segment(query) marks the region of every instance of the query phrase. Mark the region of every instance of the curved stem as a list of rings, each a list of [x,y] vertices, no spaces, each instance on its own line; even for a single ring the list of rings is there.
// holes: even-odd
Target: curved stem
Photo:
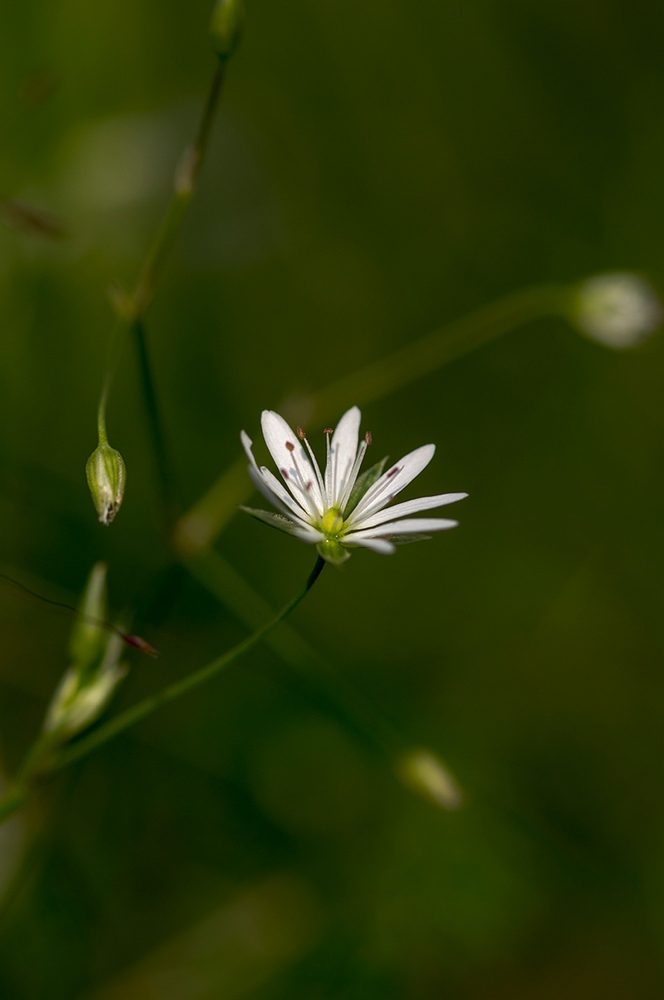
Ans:
[[[178,698],[211,679],[248,651],[292,612],[311,589],[325,566],[325,561],[319,557],[303,588],[274,617],[239,644],[198,670],[171,685],[162,691],[150,696],[106,723],[87,736],[59,752],[51,763],[50,770],[59,770],[97,748],[164,705]]]
[[[234,662],[258,643],[293,611],[313,586],[325,566],[325,561],[320,556],[302,589],[270,620],[233,648],[199,669],[161,691],[145,699],[104,724],[88,735],[50,756],[47,749],[44,756],[35,755],[36,744],[14,782],[0,799],[0,824],[14,814],[28,801],[34,790],[36,782],[80,759],[132,726],[159,708],[178,698],[211,679]]]

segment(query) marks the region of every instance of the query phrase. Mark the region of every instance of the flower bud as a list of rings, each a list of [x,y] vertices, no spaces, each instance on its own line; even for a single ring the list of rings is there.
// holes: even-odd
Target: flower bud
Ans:
[[[99,520],[102,524],[109,525],[115,517],[122,503],[124,494],[126,478],[126,470],[124,461],[120,453],[111,447],[107,442],[103,440],[92,454],[86,463],[86,473],[88,484],[92,498]]]
[[[571,320],[586,336],[614,349],[624,349],[636,346],[659,327],[664,317],[662,304],[651,285],[643,278],[637,274],[625,272],[600,275],[584,281],[575,289],[571,302]]]
[[[399,758],[396,764],[396,773],[400,780],[413,791],[434,804],[448,810],[455,810],[463,804],[463,794],[454,777],[440,758],[429,750],[417,747],[408,751]]]
[[[241,38],[244,21],[244,5],[243,0],[218,0],[213,12],[210,25],[210,33],[214,50],[222,61],[228,60],[233,53]]]
[[[93,722],[99,716],[110,700],[116,688],[127,672],[127,668],[119,662],[122,651],[122,639],[118,636],[112,633],[107,640],[105,655],[97,671],[85,681],[76,665],[71,666],[65,673],[54,695],[48,710],[44,724],[44,732],[55,735],[59,741],[65,742]]]

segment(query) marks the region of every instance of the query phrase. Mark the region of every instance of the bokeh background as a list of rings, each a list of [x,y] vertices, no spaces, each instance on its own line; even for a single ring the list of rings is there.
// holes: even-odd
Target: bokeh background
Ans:
[[[412,743],[442,754],[467,793],[464,809],[447,813],[412,795],[342,712],[266,648],[59,776],[32,807],[0,831],[0,994],[4,1000],[397,1000],[656,1000],[664,990],[664,679],[662,675],[664,340],[655,336],[635,351],[616,353],[584,339],[563,320],[542,320],[523,327],[363,409],[377,458],[436,441],[437,457],[408,495],[467,490],[459,528],[387,559],[359,551],[341,573],[328,569],[291,624]],[[432,0],[249,0],[245,41],[233,60],[200,189],[150,315],[148,335],[183,506],[191,504],[238,455],[240,427],[257,437],[261,409],[310,392],[517,288],[634,268],[664,287],[664,8],[652,0],[508,0],[445,4]],[[110,530],[97,524],[84,481],[84,462],[95,445],[95,411],[112,317],[106,294],[112,280],[131,283],[161,215],[179,152],[192,134],[214,65],[207,36],[209,0],[27,0],[0,10],[0,193],[56,215],[31,232],[5,211],[0,236],[0,554],[3,569],[54,599],[76,600],[94,560],[107,559],[112,608],[136,610],[136,628],[163,652],[157,662],[134,656],[117,708],[187,672],[247,634],[237,618],[172,561],[159,530],[159,505],[133,350],[126,351],[110,402],[109,435],[129,466],[126,504]],[[10,776],[36,734],[51,692],[65,669],[70,621],[1,585],[0,728],[3,769]],[[273,608],[290,598],[310,570],[311,550],[238,514],[217,541],[217,549]]]

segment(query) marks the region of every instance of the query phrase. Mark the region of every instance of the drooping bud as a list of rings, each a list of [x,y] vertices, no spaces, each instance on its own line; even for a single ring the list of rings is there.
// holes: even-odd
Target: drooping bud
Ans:
[[[210,26],[210,33],[214,50],[223,62],[227,61],[233,53],[241,39],[244,22],[244,5],[243,0],[218,0],[213,11]]]
[[[626,272],[601,275],[586,280],[575,289],[571,301],[570,319],[586,336],[614,349],[626,349],[636,346],[656,330],[664,318],[664,310],[661,302],[651,285],[639,275]]]
[[[92,498],[100,523],[110,525],[117,513],[123,501],[126,479],[126,470],[124,461],[120,453],[109,445],[107,441],[100,441],[98,446],[87,461],[86,468],[86,473],[88,484]]]
[[[395,770],[400,780],[410,789],[434,804],[448,810],[458,809],[463,803],[463,794],[456,780],[442,760],[428,749],[417,748],[408,751],[397,760]]]
[[[44,722],[44,732],[52,740],[62,744],[94,721],[107,705],[115,689],[126,673],[126,667],[120,663],[123,647],[122,631],[109,632],[106,626],[106,566],[101,562],[93,567],[79,606],[79,616],[73,629],[70,642],[71,663],[54,694]]]

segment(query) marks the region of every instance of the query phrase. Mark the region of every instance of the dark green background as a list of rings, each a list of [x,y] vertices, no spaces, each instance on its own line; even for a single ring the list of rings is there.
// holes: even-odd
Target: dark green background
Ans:
[[[0,994],[4,1000],[324,1000],[558,1000],[657,1000],[664,989],[664,763],[662,641],[664,339],[655,337],[635,352],[611,353],[554,320],[532,324],[364,409],[378,452],[396,457],[430,440],[438,444],[437,457],[408,495],[468,489],[457,530],[387,559],[359,551],[341,574],[328,570],[291,622],[412,740],[441,752],[468,793],[466,809],[449,815],[410,795],[317,694],[264,649],[61,776],[30,811],[0,834],[0,876],[10,891],[0,909]],[[249,0],[245,40],[233,62],[199,192],[149,320],[155,370],[184,503],[191,504],[238,454],[240,427],[257,437],[260,409],[318,387],[519,286],[636,268],[664,286],[664,9],[652,0],[477,0],[467,3],[432,0]],[[0,562],[49,595],[75,599],[94,560],[107,559],[113,609],[139,608],[136,628],[163,651],[156,663],[137,656],[118,703],[126,705],[237,642],[247,631],[182,571],[172,570],[157,528],[153,470],[132,350],[125,355],[109,407],[109,435],[128,463],[126,506],[110,530],[97,525],[85,485],[84,462],[95,445],[95,410],[112,316],[105,294],[112,279],[131,283],[160,216],[179,151],[192,134],[213,67],[207,36],[208,0],[28,0],[0,12],[0,192],[56,212],[69,231],[59,242],[0,227]],[[4,768],[10,775],[38,730],[47,700],[67,664],[69,621],[1,587],[0,728]],[[312,551],[238,514],[218,542],[219,549],[275,608],[291,596],[310,570]],[[29,855],[17,869],[21,836]]]

